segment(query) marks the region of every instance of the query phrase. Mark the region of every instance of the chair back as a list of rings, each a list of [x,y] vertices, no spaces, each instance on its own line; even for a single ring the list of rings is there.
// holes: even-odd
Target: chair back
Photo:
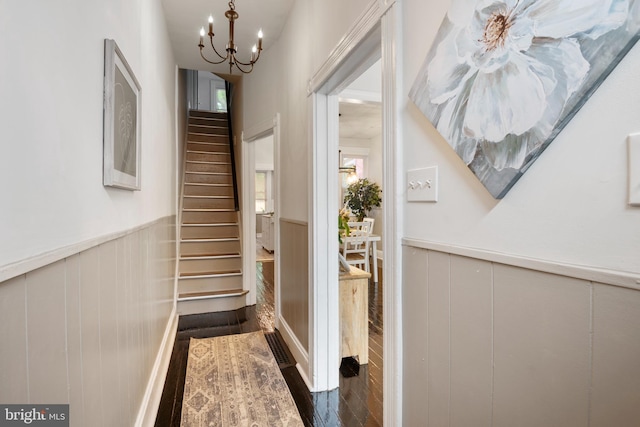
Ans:
[[[343,243],[342,254],[349,264],[354,265],[366,271],[369,271],[369,246],[370,244],[369,237],[372,231],[372,223],[368,221],[361,222],[349,222],[350,231],[350,235],[344,238],[343,239]]]

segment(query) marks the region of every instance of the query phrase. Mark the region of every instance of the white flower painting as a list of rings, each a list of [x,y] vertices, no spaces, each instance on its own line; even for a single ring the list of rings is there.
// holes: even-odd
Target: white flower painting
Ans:
[[[550,143],[637,40],[640,26],[640,0],[453,0],[450,8],[410,92],[410,97],[494,197],[502,198],[529,166]]]

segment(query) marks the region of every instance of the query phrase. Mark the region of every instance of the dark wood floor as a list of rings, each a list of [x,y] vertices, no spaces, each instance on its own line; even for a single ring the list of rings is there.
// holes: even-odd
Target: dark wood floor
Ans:
[[[340,374],[340,388],[328,392],[310,393],[295,366],[285,367],[281,371],[291,391],[305,426],[334,427],[338,426],[353,427],[383,426],[382,399],[383,394],[382,381],[383,362],[382,345],[383,318],[382,313],[382,285],[375,286],[371,283],[369,289],[369,364],[360,366],[359,375],[346,377]],[[257,267],[257,304],[237,311],[180,317],[178,331],[155,425],[157,427],[179,427],[189,342],[190,337],[201,338],[257,331],[274,332],[275,314],[274,316],[273,262],[258,262]],[[350,375],[348,369],[343,369],[345,375]]]

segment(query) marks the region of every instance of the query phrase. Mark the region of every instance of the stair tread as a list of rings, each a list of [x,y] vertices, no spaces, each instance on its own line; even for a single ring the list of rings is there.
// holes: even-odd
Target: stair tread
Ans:
[[[195,150],[191,150],[187,149],[187,153],[196,154],[212,154],[212,152],[207,151]],[[230,156],[230,153],[226,152],[225,152],[214,153],[216,154],[221,155],[226,155]]]
[[[190,243],[217,242],[240,241],[239,237],[229,237],[227,238],[212,238],[190,239],[181,239],[182,244],[183,243]]]
[[[185,171],[186,174],[191,174],[210,175],[231,175],[231,173],[229,172],[209,172],[191,171]]]
[[[224,223],[184,223],[180,224],[183,226],[192,227],[207,227],[226,226],[235,226],[239,224],[236,222],[226,222]]]
[[[237,253],[214,254],[189,255],[181,255],[180,260],[190,260],[211,259],[224,259],[237,258],[241,256],[241,254],[236,252]]]
[[[197,160],[187,160],[186,163],[197,164],[217,165],[229,165],[232,163],[228,162],[211,161]]]
[[[179,278],[193,279],[198,278],[211,278],[231,276],[238,276],[242,275],[242,270],[219,270],[221,271],[216,271],[204,273],[203,272],[193,273],[180,273]]]
[[[188,144],[194,144],[207,145],[223,147],[227,148],[229,147],[229,143],[225,137],[224,140],[221,142],[198,141],[187,140]],[[208,153],[225,153],[225,151],[208,151]]]
[[[203,186],[222,187],[230,187],[233,185],[231,184],[209,183],[199,183],[185,182],[184,185]]]
[[[235,210],[230,208],[224,209],[223,208],[217,209],[194,209],[188,208],[181,211],[186,212],[235,212]]]
[[[183,197],[186,199],[206,199],[221,200],[225,200],[232,199],[235,197],[231,196],[216,196],[196,195],[184,195]]]
[[[177,296],[179,301],[183,301],[199,299],[218,298],[237,296],[241,296],[245,295],[250,291],[241,289],[232,289],[228,290],[212,291],[203,292],[181,293]]]

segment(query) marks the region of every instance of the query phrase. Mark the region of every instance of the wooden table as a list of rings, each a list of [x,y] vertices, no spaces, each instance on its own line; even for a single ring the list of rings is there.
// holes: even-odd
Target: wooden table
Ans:
[[[339,281],[340,291],[340,304],[341,358],[347,357],[358,356],[359,364],[368,364],[368,285],[371,274],[350,265],[350,271],[346,272],[340,271]]]

